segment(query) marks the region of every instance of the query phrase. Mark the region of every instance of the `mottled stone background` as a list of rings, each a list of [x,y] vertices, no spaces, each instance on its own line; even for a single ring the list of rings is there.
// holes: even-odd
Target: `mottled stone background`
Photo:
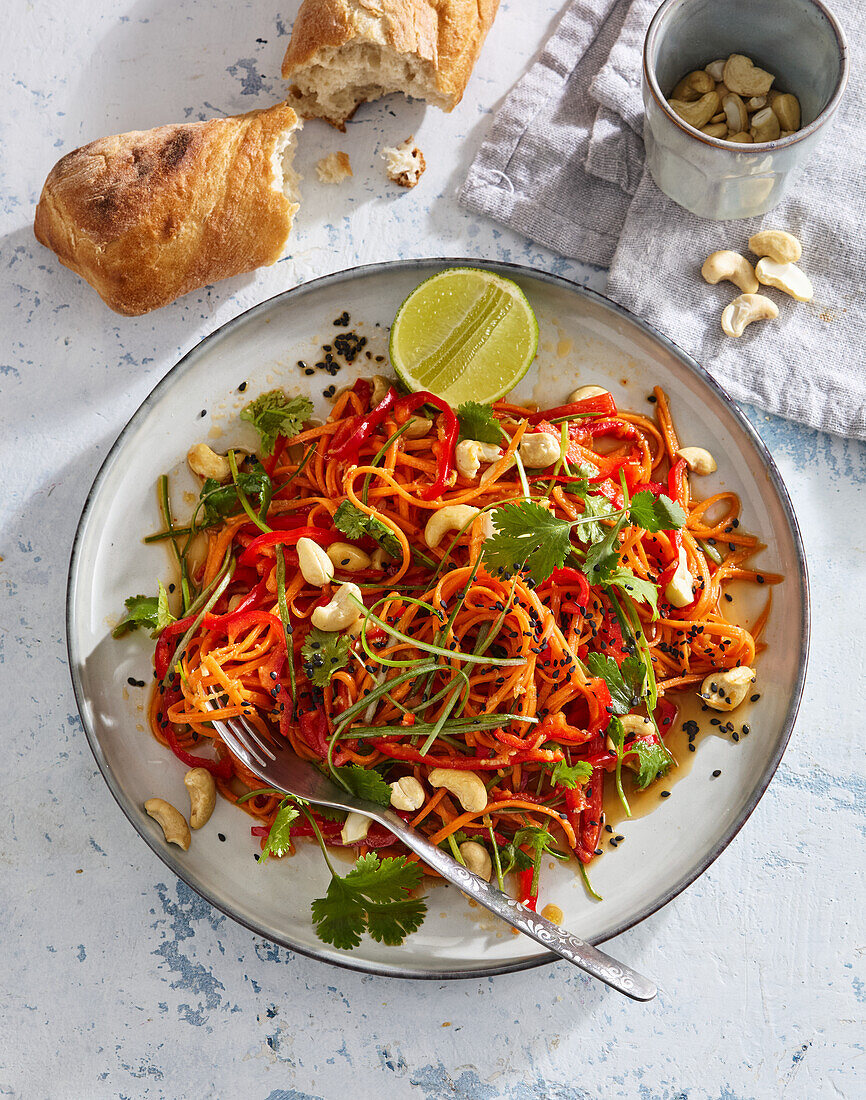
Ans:
[[[267,106],[282,95],[279,67],[297,2],[276,0],[67,0],[52,4],[12,0],[3,6],[0,195],[3,341],[0,347],[0,516],[0,672],[4,752],[0,860],[0,1095],[27,1098],[371,1098],[554,1100],[635,1096],[644,1100],[866,1096],[863,885],[866,790],[863,765],[863,527],[866,448],[748,411],[781,466],[800,518],[811,563],[815,622],[806,697],[786,760],[752,819],[713,867],[679,899],[610,946],[659,981],[663,992],[650,1006],[632,1005],[563,964],[492,980],[418,984],[356,975],[293,955],[237,927],[172,878],[129,827],[96,771],[75,710],[64,653],[64,599],[70,542],[88,487],[109,446],[141,400],[183,352],[241,309],[310,277],[359,263],[406,256],[469,255],[523,262],[601,286],[604,278],[461,211],[454,195],[497,103],[527,65],[555,20],[560,0],[505,0],[463,104],[450,117],[396,97],[361,109],[344,137],[318,123],[305,130],[298,162],[307,179],[292,254],[272,268],[209,288],[141,320],[120,319],[33,239],[30,223],[43,178],[57,157],[97,135]],[[417,190],[401,192],[384,182],[378,150],[415,132],[429,167]],[[312,165],[320,155],[342,147],[351,153],[356,177],[340,190],[317,185]]]

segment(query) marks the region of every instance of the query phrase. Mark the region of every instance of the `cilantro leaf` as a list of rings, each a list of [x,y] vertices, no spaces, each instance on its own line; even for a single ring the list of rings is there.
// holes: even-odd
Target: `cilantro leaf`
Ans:
[[[601,540],[594,543],[588,548],[583,565],[583,571],[592,585],[605,583],[619,566],[619,547],[618,536],[625,522],[625,516],[620,516],[614,526],[607,530]]]
[[[611,697],[613,714],[622,715],[629,713],[634,706],[638,704],[643,696],[646,671],[642,661],[635,655],[631,654],[625,657],[620,667],[612,656],[598,653],[589,653],[585,659],[586,666],[594,676],[605,680]]]
[[[551,774],[551,782],[553,786],[561,786],[571,790],[575,789],[585,781],[591,778],[592,772],[592,765],[585,761],[579,761],[572,765],[568,765],[564,761],[560,761],[555,764]]]
[[[467,401],[460,405],[456,411],[460,426],[460,441],[468,439],[495,444],[502,444],[502,433],[498,421],[495,417],[491,406],[472,401]]]
[[[659,591],[657,586],[648,580],[637,576],[632,570],[622,567],[612,570],[603,583],[611,587],[616,587],[622,589],[634,600],[638,602],[645,602],[651,606],[654,619],[658,614],[658,599]]]
[[[351,539],[359,539],[365,536],[371,536],[392,558],[399,558],[402,552],[398,541],[389,528],[374,516],[367,515],[348,500],[339,505],[333,517],[334,525]]]
[[[682,507],[663,493],[657,497],[647,489],[636,494],[631,501],[629,511],[629,519],[632,524],[639,526],[652,533],[664,530],[681,529],[688,518]]]
[[[597,493],[588,493],[583,496],[584,510],[581,520],[592,520],[609,515],[612,507],[611,503],[604,495]],[[589,545],[604,539],[605,529],[599,522],[582,522],[577,529],[582,540]]]
[[[276,389],[262,394],[241,411],[240,418],[252,423],[260,435],[262,448],[267,453],[272,453],[278,434],[290,439],[302,430],[303,424],[313,415],[313,405],[307,397],[301,396],[290,399],[280,390]]]
[[[537,860],[542,854],[547,853],[560,860],[569,860],[568,854],[563,852],[553,844],[553,838],[546,828],[533,826],[528,826],[519,830],[515,834],[513,842],[518,849],[523,845],[529,846]]]
[[[211,477],[203,483],[199,499],[204,513],[205,525],[209,526],[217,523],[221,519],[238,512],[241,508],[238,492],[238,486],[247,497],[269,498],[273,490],[271,480],[260,463],[255,461],[250,470],[239,472],[237,485],[233,483],[223,485]]]
[[[332,773],[352,794],[383,806],[389,806],[392,792],[390,786],[377,771],[353,764],[348,766],[332,768]]]
[[[357,860],[356,867],[344,877],[333,875],[325,897],[313,901],[311,911],[318,938],[341,949],[350,950],[360,944],[362,935],[365,930],[377,941],[392,946],[400,945],[406,936],[420,927],[426,914],[424,899],[409,898],[408,893],[420,884],[422,876],[421,867],[402,856],[380,860],[373,852]]]
[[[526,569],[534,582],[539,585],[557,568],[563,564],[572,547],[570,539],[571,523],[558,518],[542,506],[531,501],[525,500],[518,503],[507,503],[491,512],[495,534],[485,542],[483,557],[488,566],[511,573]]]
[[[672,759],[670,753],[664,745],[654,738],[641,738],[626,748],[625,757],[636,756],[637,762],[635,783],[638,790],[643,790],[658,778],[667,775],[672,765]],[[631,767],[631,762],[627,761]]]
[[[304,671],[310,681],[316,686],[322,688],[327,686],[334,672],[348,664],[350,640],[348,635],[336,632],[327,632],[313,626],[302,647],[301,652]]]
[[[291,837],[290,832],[291,826],[300,813],[292,801],[284,799],[277,812],[260,858],[260,862],[264,861],[271,855],[279,857],[284,855],[291,849]]]
[[[128,613],[117,625],[112,632],[112,637],[119,638],[128,631],[141,627],[149,627],[154,637],[161,633],[163,629],[175,620],[169,609],[167,592],[161,581],[158,581],[158,595],[154,597],[138,595],[127,598],[124,603]]]

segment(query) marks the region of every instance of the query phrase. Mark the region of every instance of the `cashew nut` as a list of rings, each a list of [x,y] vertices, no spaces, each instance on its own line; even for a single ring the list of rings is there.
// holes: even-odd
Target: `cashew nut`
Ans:
[[[363,613],[353,600],[361,601],[361,590],[354,583],[348,582],[339,586],[330,602],[325,606],[316,608],[311,614],[311,621],[314,626],[322,630],[334,632],[344,630],[351,627],[361,619]]]
[[[780,126],[779,121],[772,108],[766,107],[752,115],[751,121],[750,132],[755,143],[761,143],[773,141],[780,137]]]
[[[326,554],[333,566],[347,572],[356,572],[371,567],[371,557],[359,548],[347,542],[335,542],[328,547]]]
[[[778,318],[778,309],[773,301],[760,294],[747,293],[739,295],[724,310],[721,317],[721,325],[725,334],[732,337],[740,337],[748,325],[759,320]]]
[[[726,123],[722,121],[717,123],[711,124],[700,128],[700,132],[708,136],[716,138],[726,138],[728,131],[728,127]]]
[[[381,571],[385,569],[390,559],[390,555],[382,547],[378,547],[373,553],[370,560],[370,566],[374,569]]]
[[[676,455],[685,460],[690,470],[697,475],[703,476],[716,472],[717,464],[712,454],[707,450],[701,447],[685,447],[677,450]]]
[[[192,829],[197,830],[203,827],[209,820],[214,810],[216,798],[216,786],[212,774],[205,768],[197,767],[188,771],[184,777],[184,783],[189,793],[190,803],[190,813],[189,824]]]
[[[404,432],[403,437],[407,439],[415,439],[424,438],[429,432],[433,425],[433,421],[429,418],[418,416],[414,416],[411,420],[409,426]]]
[[[578,402],[592,397],[606,395],[610,391],[598,385],[585,385],[572,392],[568,399],[568,403]]]
[[[681,608],[686,606],[694,600],[693,578],[688,566],[687,554],[684,547],[679,547],[678,560],[676,571],[665,589],[665,598],[674,608]]]
[[[433,513],[426,525],[424,535],[426,545],[431,549],[436,547],[448,531],[460,529],[470,522],[479,512],[478,508],[467,505],[450,505],[439,509]]]
[[[712,285],[718,284],[723,279],[731,282],[745,293],[754,294],[759,290],[759,284],[752,266],[746,258],[731,250],[722,250],[712,253],[704,262],[700,271],[705,281]]]
[[[144,803],[145,810],[150,817],[157,821],[163,832],[166,841],[177,845],[185,851],[189,849],[191,838],[189,827],[183,815],[171,804],[160,798],[151,798]]]
[[[794,95],[789,93],[771,92],[769,98],[769,103],[779,122],[782,129],[786,130],[795,131],[799,129],[801,124],[801,108],[798,98]]]
[[[698,129],[707,124],[712,116],[718,112],[720,102],[718,94],[714,91],[709,91],[694,103],[675,99],[668,100],[669,105],[686,123]]]
[[[721,111],[710,119],[710,124],[715,124],[725,122],[725,111]]]
[[[751,114],[762,109],[768,105],[767,96],[763,95],[750,97],[747,101],[745,105],[748,113]]]
[[[730,90],[724,83],[720,82],[716,84],[715,89],[716,93],[719,97],[720,103],[725,97],[732,92]]]
[[[779,263],[796,263],[802,255],[802,245],[798,238],[785,231],[779,230],[762,230],[749,238],[749,250],[759,257],[765,256]]]
[[[656,731],[655,727],[651,721],[646,717],[640,715],[626,714],[619,719],[622,724],[625,735],[646,736]],[[607,738],[607,746],[609,751],[616,751],[617,747],[609,735]]]
[[[714,90],[715,80],[707,70],[696,70],[688,74],[680,80],[671,93],[671,98],[686,102],[691,102],[695,101],[708,92]]]
[[[723,81],[728,88],[739,95],[748,97],[767,94],[775,79],[773,75],[755,66],[751,59],[744,55],[732,54],[726,61],[723,72]]]
[[[487,464],[495,462],[501,457],[500,449],[498,445],[467,439],[458,443],[455,449],[455,463],[458,471],[461,475],[469,480],[474,480],[478,473],[482,462]]]
[[[717,83],[723,81],[723,73],[726,62],[726,59],[722,58],[712,62],[705,67],[705,70],[712,78]]]
[[[465,811],[475,812],[482,810],[487,806],[488,799],[486,787],[477,773],[463,770],[436,768],[428,775],[428,782],[433,788],[443,787],[455,796]]]
[[[187,458],[189,466],[193,473],[204,479],[211,478],[221,482],[231,479],[231,468],[227,457],[216,453],[206,443],[198,443],[188,451]]]
[[[756,681],[756,672],[748,666],[741,666],[725,671],[712,673],[703,680],[699,695],[707,706],[718,711],[731,711],[741,704],[750,692],[750,686]]]
[[[341,840],[342,844],[347,845],[353,844],[363,840],[366,836],[369,830],[371,823],[371,819],[363,814],[353,812],[349,812],[341,831]]]
[[[458,848],[467,869],[485,880],[490,881],[492,874],[492,864],[490,856],[483,844],[473,840],[461,843]]]
[[[738,133],[749,129],[749,114],[741,97],[735,93],[729,93],[722,101],[722,107],[724,111],[728,128],[733,133]]]
[[[746,131],[730,135],[726,140],[730,142],[741,143],[752,143],[753,141],[751,134]]]
[[[539,469],[547,467],[559,459],[562,447],[561,442],[558,438],[544,432],[524,433],[518,448],[521,459],[528,468]]]
[[[306,582],[315,587],[322,587],[333,579],[334,573],[334,565],[325,550],[309,537],[303,537],[298,540],[296,547],[298,558],[299,568]]]
[[[756,266],[756,275],[761,284],[774,287],[781,290],[799,301],[810,301],[813,296],[813,287],[807,275],[795,263],[779,263],[767,257],[762,257]]]
[[[384,376],[380,375],[374,375],[372,379],[371,408],[374,408],[379,405],[393,384],[391,380]]]
[[[396,809],[407,811],[414,811],[420,809],[425,800],[425,792],[421,783],[412,776],[404,776],[390,784],[391,792],[390,805]]]

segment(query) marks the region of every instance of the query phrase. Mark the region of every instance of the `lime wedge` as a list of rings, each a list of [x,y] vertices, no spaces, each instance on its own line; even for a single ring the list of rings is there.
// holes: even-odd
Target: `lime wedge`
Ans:
[[[468,400],[486,404],[501,398],[522,379],[537,353],[538,323],[526,296],[516,283],[486,270],[471,268],[450,268],[432,276],[416,287],[400,306],[390,332],[390,358],[399,378],[411,391],[428,390],[455,407]]]

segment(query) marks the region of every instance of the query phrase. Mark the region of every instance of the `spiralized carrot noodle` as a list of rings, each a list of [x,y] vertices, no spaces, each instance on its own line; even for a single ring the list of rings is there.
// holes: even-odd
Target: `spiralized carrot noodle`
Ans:
[[[404,819],[453,852],[469,837],[486,845],[498,868],[533,868],[536,881],[545,845],[588,864],[600,854],[604,798],[624,766],[650,781],[676,764],[663,742],[677,725],[677,707],[711,673],[755,663],[772,604],[767,598],[751,630],[738,621],[728,586],[770,586],[783,580],[751,561],[764,547],[741,526],[741,503],[730,490],[695,498],[666,394],[657,386],[652,416],[618,411],[609,395],[546,412],[501,400],[489,410],[486,439],[502,436],[498,454],[487,451],[472,478],[455,471],[458,419],[436,398],[425,407],[394,392],[374,414],[369,383],[362,380],[336,398],[327,423],[308,427],[261,456],[272,487],[268,496],[239,494],[206,529],[207,551],[197,576],[204,601],[232,562],[234,571],[203,616],[194,611],[164,629],[154,655],[158,679],[149,709],[153,734],[188,766],[201,762],[215,772],[220,793],[254,818],[262,846],[282,802],[224,748],[210,722],[245,717],[264,741],[285,739],[300,756],[324,769],[375,769],[383,802],[396,780],[409,779],[417,798],[395,803]],[[491,536],[506,505],[524,507],[528,485],[534,516],[569,523],[561,567],[532,573],[519,554],[510,564],[494,554],[504,535]],[[337,551],[332,581],[300,570],[298,539],[312,539],[326,552],[336,541],[355,544],[352,572]],[[358,586],[366,612],[329,633],[316,630],[317,613],[349,582]],[[560,458],[544,470],[522,470],[520,440],[536,431],[559,440]],[[464,805],[451,787],[428,782],[434,768],[466,773],[473,800]],[[649,733],[629,733],[620,744],[613,717],[628,708],[650,719]],[[394,834],[374,824],[359,849],[400,853]],[[644,508],[666,507],[669,528],[623,512],[641,492]],[[313,810],[326,844],[340,845],[342,822]],[[693,599],[687,604],[669,588],[678,565],[688,569]],[[607,539],[613,559],[598,577],[584,559]],[[292,824],[293,837],[311,834],[305,817]],[[523,876],[517,889],[528,899],[534,887]],[[530,539],[530,544],[542,551],[550,533]],[[243,472],[262,471],[240,455]]]

